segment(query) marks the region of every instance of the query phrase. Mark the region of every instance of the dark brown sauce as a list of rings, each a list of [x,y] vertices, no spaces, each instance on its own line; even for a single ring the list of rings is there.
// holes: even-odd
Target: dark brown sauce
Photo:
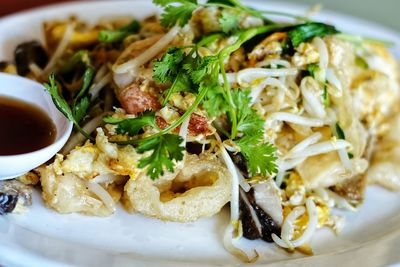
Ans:
[[[40,108],[32,104],[10,97],[0,96],[0,155],[14,155],[32,152],[45,147],[53,143],[56,136],[56,128],[54,124],[47,114]]]

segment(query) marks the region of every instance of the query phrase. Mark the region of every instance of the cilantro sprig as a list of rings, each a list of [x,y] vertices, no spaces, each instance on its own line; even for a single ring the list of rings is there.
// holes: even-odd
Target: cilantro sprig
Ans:
[[[288,31],[288,35],[290,39],[293,46],[294,47],[298,47],[301,43],[306,42],[310,40],[315,37],[322,37],[327,35],[331,35],[339,33],[339,31],[333,26],[322,23],[316,22],[306,22],[306,23],[294,26],[293,29],[292,29]]]
[[[90,104],[89,100],[85,97],[81,98],[76,98],[76,101],[71,107],[65,99],[59,92],[57,84],[56,85],[54,74],[49,75],[49,83],[44,84],[45,89],[49,92],[54,103],[59,111],[63,113],[65,117],[73,123],[78,131],[88,139],[94,140],[80,125],[79,123],[83,118],[86,114],[88,108]],[[90,81],[93,74],[89,74],[87,71],[86,78],[86,82],[87,84],[89,79]],[[84,84],[80,92],[85,91],[87,85]]]
[[[148,151],[153,151],[150,155],[141,159],[140,159],[138,167],[143,168],[147,167],[147,173],[151,179],[155,180],[156,179],[164,174],[164,170],[166,169],[171,172],[175,171],[174,170],[174,161],[178,162],[183,159],[183,152],[186,148],[181,145],[183,140],[180,136],[173,134],[165,134],[140,141],[137,151],[140,153],[144,153]]]
[[[246,135],[239,139],[234,142],[240,147],[240,151],[246,160],[248,164],[248,171],[251,176],[260,175],[264,176],[271,175],[277,172],[277,166],[275,162],[278,159],[275,155],[276,149],[273,145],[263,140],[263,133],[257,130],[257,133],[252,135]]]
[[[155,120],[155,113],[150,111],[146,111],[148,112],[143,113],[140,117],[128,119],[124,119],[116,118],[110,116],[103,118],[103,122],[110,124],[115,124],[117,125],[116,132],[118,134],[123,134],[121,135],[127,134],[131,136],[137,135],[145,126],[152,126],[152,127],[157,129],[158,128]]]
[[[261,18],[265,23],[274,24],[274,22],[264,17],[263,12],[244,6],[237,0],[210,0],[204,4],[200,3],[196,0],[153,0],[153,3],[164,8],[164,11],[161,16],[161,25],[168,28],[176,25],[183,26],[187,24],[191,18],[194,11],[201,7],[219,7],[223,9],[219,21],[221,28],[224,33],[230,33],[239,28],[240,18],[244,12],[255,17]]]
[[[138,21],[134,20],[132,22],[118,29],[112,30],[104,30],[99,32],[98,39],[101,42],[110,43],[114,43],[119,42],[126,38],[128,36],[139,31],[140,27],[140,23]]]
[[[177,25],[183,26],[188,23],[192,16],[193,11],[198,7],[197,0],[153,0],[154,4],[161,6],[165,8],[165,10],[161,16],[161,20],[160,21],[162,26],[167,27],[171,27]]]

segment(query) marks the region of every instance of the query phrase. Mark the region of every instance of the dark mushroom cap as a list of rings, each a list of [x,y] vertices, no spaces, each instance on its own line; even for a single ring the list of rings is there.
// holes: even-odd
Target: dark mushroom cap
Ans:
[[[43,69],[45,67],[48,61],[48,57],[46,52],[42,46],[38,41],[30,41],[19,44],[16,48],[14,52],[15,61],[17,69],[18,75],[25,76],[30,72],[29,64],[34,63]]]
[[[7,213],[11,213],[15,208],[18,201],[18,195],[8,194],[0,192],[0,215],[3,215]]]
[[[279,224],[274,221],[271,216],[266,213],[261,207],[259,207],[255,201],[254,194],[254,190],[252,189],[247,193],[240,189],[241,190],[240,197],[240,220],[242,221],[243,235],[246,238],[252,240],[257,239],[261,239],[267,242],[273,242],[271,235],[274,233],[279,236],[281,231]],[[257,219],[261,226],[261,233],[259,230],[256,223]],[[255,214],[257,218],[254,218],[252,214],[251,209],[253,209]],[[247,197],[247,201],[243,200]],[[246,204],[249,203],[250,205]]]

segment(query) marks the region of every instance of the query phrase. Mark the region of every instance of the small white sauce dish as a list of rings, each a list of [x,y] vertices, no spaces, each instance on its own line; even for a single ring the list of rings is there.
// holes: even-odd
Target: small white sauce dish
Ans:
[[[72,122],[68,121],[61,112],[58,111],[50,96],[45,90],[44,86],[34,81],[14,75],[0,73],[0,96],[10,97],[33,104],[42,109],[50,118],[56,127],[56,137],[53,143],[46,147],[32,152],[22,154],[12,155],[0,156],[0,180],[3,180],[17,177],[24,174],[46,162],[56,154],[64,145],[67,141],[71,133],[73,126]],[[0,129],[2,131],[7,129]]]

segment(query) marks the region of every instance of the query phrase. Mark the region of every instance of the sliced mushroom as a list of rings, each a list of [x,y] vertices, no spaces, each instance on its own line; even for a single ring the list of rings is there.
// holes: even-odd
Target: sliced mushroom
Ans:
[[[281,226],[283,218],[281,200],[278,189],[271,183],[275,183],[271,180],[268,180],[267,182],[255,185],[247,194],[242,190],[240,190],[240,220],[242,221],[243,235],[245,238],[253,240],[256,239],[261,239],[267,242],[273,242],[271,235],[274,233],[279,235],[281,231]]]
[[[30,64],[34,63],[41,68],[45,67],[48,61],[48,57],[46,51],[38,41],[28,41],[30,42],[25,42],[18,45],[14,51],[14,55],[17,68],[18,75],[25,76],[30,72]]]
[[[23,206],[27,206],[31,205],[32,201],[32,190],[30,186],[27,186],[20,182],[16,180],[9,180],[5,181],[0,181],[0,215],[5,215],[3,214],[19,211],[19,212],[23,211]]]
[[[7,213],[11,213],[15,208],[17,204],[18,200],[18,195],[16,194],[8,194],[0,192],[0,215],[3,215]]]

